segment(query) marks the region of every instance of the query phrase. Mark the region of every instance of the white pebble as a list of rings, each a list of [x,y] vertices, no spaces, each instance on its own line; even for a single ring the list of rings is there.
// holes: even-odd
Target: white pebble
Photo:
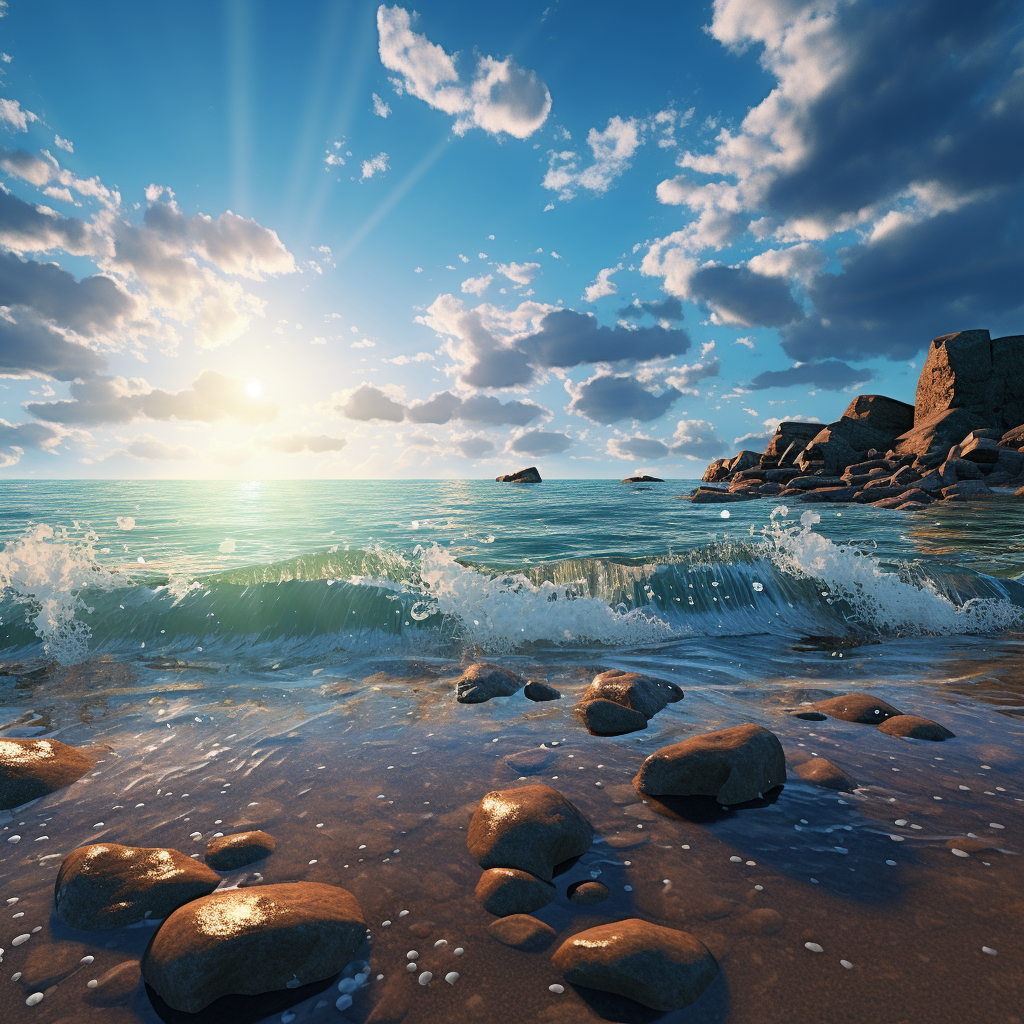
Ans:
[[[434,944],[435,949],[441,948],[448,945],[447,939],[438,939]]]
[[[417,970],[417,964],[413,962],[409,962],[407,965],[407,970],[410,972]]]
[[[444,979],[448,984],[453,985],[459,980],[460,975],[456,972],[450,972],[446,974]]]
[[[29,940],[31,934],[27,933],[23,933],[15,937],[12,941],[12,946],[18,946]]]
[[[906,819],[897,819],[894,823],[899,826],[906,826],[908,822]]]
[[[754,886],[755,890],[758,891],[763,891],[763,886],[759,884]]]
[[[632,886],[628,885],[623,886],[625,892],[632,892]]]
[[[93,989],[98,986],[98,980],[94,979],[87,982],[87,988]]]
[[[804,947],[812,952],[817,953],[823,953],[823,948],[820,944],[813,942],[805,942]]]
[[[730,856],[729,861],[735,863],[741,863],[743,859],[738,856]]]
[[[198,832],[194,832],[190,834],[190,838],[195,841],[197,841],[202,838],[202,833]]]
[[[853,964],[849,961],[841,958],[840,962],[841,966],[847,969],[853,969]]]
[[[460,956],[464,955],[465,951],[463,947],[458,947],[453,950],[454,956]]]
[[[410,911],[406,910],[403,910],[399,912],[399,918],[404,917],[408,915]]]
[[[889,866],[897,866],[897,862],[893,860],[889,859],[887,859],[885,863]]]
[[[42,992],[37,992],[30,995],[25,1001],[27,1006],[35,1006],[43,1000],[44,996]]]
[[[987,954],[995,956],[998,952],[992,948],[987,946],[983,946],[982,951]]]
[[[13,897],[6,900],[7,904],[10,905],[16,904],[20,899],[17,897]]]
[[[745,862],[746,866],[756,866],[756,862],[752,860],[749,860]]]
[[[344,1011],[351,1007],[353,1003],[353,999],[351,995],[347,994],[342,994],[337,1000],[335,1004],[336,1008],[340,1011]]]
[[[90,964],[94,962],[94,957],[91,955],[87,955],[80,960],[80,964]]]
[[[418,951],[414,950],[410,950],[406,956],[407,960],[413,961],[418,960],[420,955]]]
[[[555,984],[549,985],[548,990],[553,993],[559,995],[563,994],[565,990],[563,986],[557,983]]]
[[[1003,825],[998,823],[990,822],[989,825],[990,828],[999,829],[1003,829],[1006,827]]]
[[[957,848],[951,849],[951,853],[955,856],[963,858],[969,857],[969,853]]]
[[[392,922],[390,920],[386,920],[382,922],[382,927],[387,927],[391,926]]]
[[[13,835],[8,838],[7,842],[13,844],[17,844],[21,839],[21,835]]]
[[[432,980],[433,976],[431,972],[425,971],[418,976],[418,983],[422,986],[427,986]]]
[[[12,975],[11,980],[15,982],[19,981],[22,976],[22,972],[19,971]]]

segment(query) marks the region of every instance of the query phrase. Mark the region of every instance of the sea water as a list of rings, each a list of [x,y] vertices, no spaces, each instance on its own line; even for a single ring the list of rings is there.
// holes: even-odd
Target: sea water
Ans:
[[[123,929],[89,945],[50,916],[53,879],[64,853],[85,842],[107,841],[199,851],[212,835],[260,826],[279,838],[274,855],[224,884],[309,879],[350,887],[367,911],[369,979],[352,997],[346,1020],[504,1020],[511,977],[522,1020],[654,1019],[571,987],[555,1000],[550,958],[513,952],[490,938],[472,891],[479,873],[465,849],[465,827],[487,790],[542,781],[563,791],[595,822],[599,843],[560,879],[560,900],[537,914],[565,937],[586,925],[633,915],[694,932],[721,959],[723,980],[694,1008],[665,1020],[937,1020],[952,1007],[995,1021],[1021,984],[1011,956],[1021,942],[1004,894],[1020,882],[1021,760],[1024,504],[1009,495],[981,504],[945,504],[909,514],[857,506],[758,501],[697,506],[684,499],[695,482],[549,481],[536,486],[449,480],[254,482],[5,482],[0,485],[0,737],[44,735],[108,749],[94,776],[4,818],[0,835],[0,887],[28,940],[14,950],[1,930],[0,1017],[80,1015],[87,981],[140,954],[151,931]],[[629,782],[647,753],[691,734],[753,720],[777,732],[791,761],[828,755],[862,784],[846,798],[792,779],[763,806],[693,817],[640,800]],[[614,667],[676,681],[687,694],[635,735],[590,737],[571,707],[594,674]],[[900,740],[851,723],[801,721],[790,714],[807,701],[863,689],[956,732],[945,744]],[[534,705],[520,695],[476,706],[456,704],[451,683],[467,663],[492,660],[561,689],[563,701]],[[404,972],[403,950],[448,939],[426,967],[440,980],[452,969],[443,950],[464,947],[457,984],[420,986]],[[106,1006],[104,1020],[156,1020],[153,1000],[141,990]],[[561,889],[597,876],[613,889],[607,904],[575,909]],[[538,777],[521,778],[504,756],[541,745],[552,755]],[[298,1020],[339,1013],[321,994],[301,992],[285,1001]],[[948,841],[992,837],[992,852],[951,856]],[[980,972],[957,990],[943,981],[955,963]],[[89,970],[59,966],[66,951],[97,956]],[[278,1010],[266,1001],[230,1012],[257,1021]],[[843,988],[847,1018],[832,1011],[837,985]]]

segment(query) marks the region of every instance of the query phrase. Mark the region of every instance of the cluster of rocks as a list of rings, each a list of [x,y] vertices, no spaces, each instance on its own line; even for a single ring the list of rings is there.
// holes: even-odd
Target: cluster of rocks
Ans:
[[[596,676],[573,709],[583,720],[592,735],[618,735],[645,729],[650,719],[669,704],[683,699],[684,693],[677,684],[642,674],[610,670]]]
[[[782,422],[763,453],[745,450],[732,458],[712,461],[691,500],[697,503],[721,503],[766,497],[825,502],[854,502],[911,511],[938,501],[974,500],[994,493],[994,488],[1012,489],[1024,496],[1024,366],[1024,335],[992,340],[986,330],[972,330],[933,339],[918,384],[914,406],[876,394],[856,397],[837,421],[829,423]]]
[[[904,713],[885,701],[863,693],[851,693],[804,705],[792,712],[795,717],[815,721],[819,721],[829,717],[845,721],[872,725],[885,734],[903,738],[937,741],[953,738],[954,734],[943,726],[925,718]]]
[[[468,704],[483,703],[495,698],[512,696],[522,690],[528,699],[537,702],[561,699],[561,693],[541,680],[529,680],[509,669],[490,663],[473,663],[455,681],[458,702]]]

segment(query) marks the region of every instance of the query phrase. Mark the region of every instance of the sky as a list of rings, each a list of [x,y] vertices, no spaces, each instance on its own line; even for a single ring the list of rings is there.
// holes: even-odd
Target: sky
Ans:
[[[1024,332],[1024,5],[996,0],[726,0],[635,4],[564,0],[497,5],[445,0],[412,7],[356,2],[206,0],[163,5],[111,0],[0,0],[0,478],[486,478],[536,464],[544,477],[700,476],[708,461],[746,447],[761,451],[780,419],[835,420],[858,392],[911,401],[930,338],[962,329],[987,327],[994,337]]]

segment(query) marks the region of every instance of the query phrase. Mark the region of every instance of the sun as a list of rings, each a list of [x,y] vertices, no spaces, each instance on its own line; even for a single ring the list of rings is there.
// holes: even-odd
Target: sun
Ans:
[[[246,393],[253,398],[258,398],[262,396],[263,390],[263,386],[261,381],[254,379],[247,382],[245,387]]]

